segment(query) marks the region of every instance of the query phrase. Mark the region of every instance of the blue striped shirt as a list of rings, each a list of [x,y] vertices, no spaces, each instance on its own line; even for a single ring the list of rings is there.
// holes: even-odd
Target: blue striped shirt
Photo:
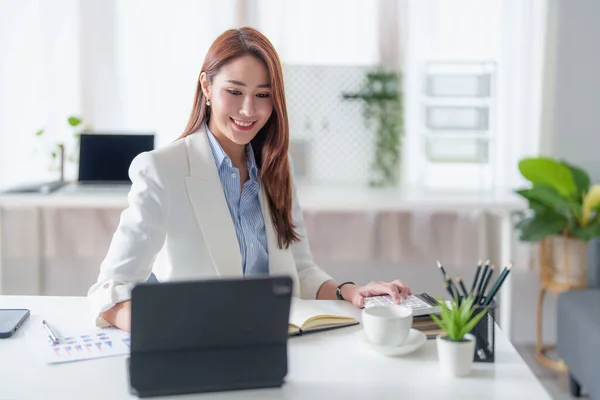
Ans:
[[[240,171],[232,165],[232,161],[220,145],[206,124],[205,127],[220,179],[232,220],[234,224],[242,259],[242,270],[245,276],[254,275],[268,275],[269,271],[266,233],[264,220],[259,199],[260,185],[258,179],[258,171],[255,158],[250,144],[246,145],[247,163],[249,178],[244,184],[240,194]]]

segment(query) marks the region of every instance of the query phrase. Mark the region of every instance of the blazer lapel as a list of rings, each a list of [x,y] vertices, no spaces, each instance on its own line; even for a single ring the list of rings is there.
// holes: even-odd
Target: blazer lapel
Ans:
[[[273,226],[268,203],[262,184],[259,196],[263,218],[265,222],[265,227],[267,240],[269,267],[269,274],[273,276],[284,275],[292,277],[294,284],[293,290],[295,296],[300,296],[300,287],[294,258],[291,249],[280,249],[278,245],[277,236]]]
[[[243,277],[242,261],[234,225],[228,208],[208,139],[204,128],[186,137],[186,143],[190,168],[190,176],[185,178],[188,194],[198,222],[202,230],[203,236],[217,273],[219,277]]]

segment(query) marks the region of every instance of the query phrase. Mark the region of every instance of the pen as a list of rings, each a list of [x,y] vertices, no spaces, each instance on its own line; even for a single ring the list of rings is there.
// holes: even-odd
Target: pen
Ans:
[[[43,320],[42,323],[44,327],[48,334],[48,336],[52,343],[55,344],[59,342],[59,340],[58,338],[53,332],[45,320]]]

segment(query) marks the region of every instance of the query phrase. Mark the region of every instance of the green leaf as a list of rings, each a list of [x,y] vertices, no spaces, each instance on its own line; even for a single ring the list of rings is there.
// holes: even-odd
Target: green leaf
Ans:
[[[463,336],[468,333],[472,331],[473,329],[481,319],[487,313],[488,309],[486,308],[474,317],[464,325],[462,335]]]
[[[563,162],[570,170],[577,189],[577,194],[578,196],[577,198],[580,202],[582,199],[582,195],[588,192],[590,188],[590,178],[588,174],[583,170],[573,165],[563,161]]]
[[[460,307],[460,312],[461,320],[464,321],[468,321],[471,316],[472,312],[472,307],[474,299],[475,298],[469,297],[463,301]]]
[[[439,300],[437,302],[440,307],[439,319],[437,315],[430,315],[432,319],[446,334],[448,339],[454,341],[461,341],[466,333],[470,332],[476,324],[487,311],[487,309],[473,318],[474,307],[473,309],[474,299],[472,295],[462,299],[460,306],[456,297],[449,303]]]
[[[450,311],[445,301],[438,301],[438,303],[440,306],[440,316],[444,322],[445,323],[449,322],[448,321],[448,318],[450,314]]]
[[[524,213],[517,213],[517,221],[515,224],[515,229],[519,230],[520,231],[528,226],[529,223],[535,218],[535,214],[528,215]]]
[[[452,324],[449,328],[447,333],[449,338],[454,341],[459,341],[460,339],[460,333],[458,328],[456,324]]]
[[[540,184],[547,185],[555,189],[563,196],[573,196],[577,191],[577,187],[570,168],[566,165],[562,163],[549,158],[539,157],[541,158],[525,158],[519,162],[519,170],[523,176],[535,185]]]
[[[530,201],[530,203],[535,203],[536,205],[535,213],[536,215],[548,212],[552,210],[564,216],[570,225],[572,225],[581,220],[582,208],[581,202],[561,196],[555,189],[547,185],[542,184],[538,184],[529,189],[525,189],[517,190],[516,192]]]
[[[397,184],[401,150],[401,139],[404,135],[404,128],[402,114],[401,76],[397,73],[385,71],[379,69],[368,71],[364,77],[363,85],[356,93],[343,93],[342,98],[350,100],[356,99],[361,100],[363,107],[363,121],[366,127],[371,128],[375,132],[374,145],[374,154],[372,154],[371,170],[372,176],[369,177],[369,184],[376,187],[393,186]]]
[[[68,118],[68,122],[70,126],[75,127],[81,124],[82,122],[83,121],[79,118],[74,116],[72,116]]]
[[[44,129],[42,129],[38,130],[35,134],[35,136],[39,136],[38,137],[43,135],[44,131]]]
[[[443,321],[439,319],[436,315],[432,314],[430,314],[430,316],[435,323],[442,329],[446,328],[445,327],[445,325]]]
[[[596,223],[595,224],[591,224],[585,227],[575,227],[571,230],[571,234],[578,237],[583,240],[587,242],[593,238],[600,236],[600,224]]]
[[[533,188],[517,190],[516,193],[524,197],[530,201],[537,203],[539,208],[543,205],[547,207],[551,207],[557,210],[563,209],[564,210],[572,210],[574,203],[560,194],[557,190],[550,186],[543,184],[537,184],[532,187]]]
[[[596,207],[592,208],[591,213],[592,216],[588,224],[588,226],[591,226],[598,223],[600,220],[600,205],[599,203]]]
[[[530,199],[529,202],[529,208],[535,212],[536,213],[542,212],[547,210],[548,208],[548,206],[539,201],[534,199]]]
[[[517,194],[523,197],[528,201],[529,209],[535,212],[539,212],[544,211],[549,207],[538,200],[532,195],[530,195],[530,188],[525,188],[527,189],[520,189],[513,191]]]
[[[57,156],[57,152],[52,152],[51,154],[52,158],[56,158]]]
[[[460,331],[462,326],[460,313],[460,309],[454,301],[453,303],[453,309],[454,311],[452,315],[452,336],[453,340],[460,340]]]
[[[560,234],[564,229],[568,229],[568,221],[565,217],[550,210],[549,211],[535,215],[524,220],[518,225],[521,232],[520,240],[524,241],[533,242],[538,241],[545,237]]]

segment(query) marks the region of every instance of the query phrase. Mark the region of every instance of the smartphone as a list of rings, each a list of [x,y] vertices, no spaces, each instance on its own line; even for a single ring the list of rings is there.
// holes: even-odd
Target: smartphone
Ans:
[[[28,318],[30,314],[30,310],[26,309],[0,309],[0,338],[6,338],[11,337]]]

